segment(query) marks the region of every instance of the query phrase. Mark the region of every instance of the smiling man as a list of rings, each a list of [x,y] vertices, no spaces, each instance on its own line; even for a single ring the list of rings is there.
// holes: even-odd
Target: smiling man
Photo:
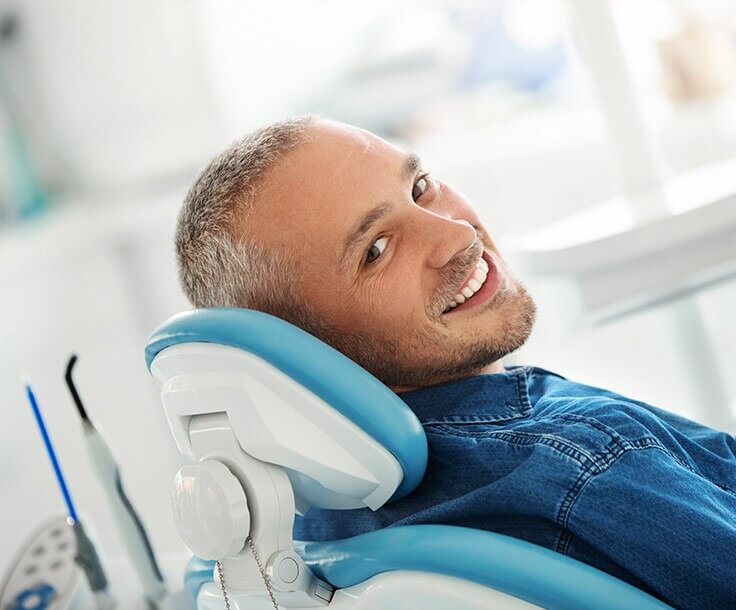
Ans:
[[[336,347],[393,388],[418,387],[473,374],[502,371],[501,358],[524,343],[532,326],[534,306],[524,289],[513,279],[470,204],[455,190],[425,172],[416,156],[407,154],[370,133],[337,123],[317,120],[295,140],[302,143],[263,173],[256,205],[231,219],[231,234],[250,241],[260,250],[255,259],[269,258],[270,281],[282,287],[273,289],[267,303],[245,294],[251,290],[241,285],[254,277],[246,271],[233,280],[237,292],[222,302],[251,306],[270,311],[304,327]],[[194,298],[194,303],[209,304],[211,298]]]
[[[486,529],[528,540],[601,568],[677,606],[705,608],[736,607],[736,442],[733,437],[608,391],[572,382],[534,367],[503,368],[502,358],[522,345],[532,329],[535,307],[529,295],[513,276],[467,199],[424,169],[418,158],[359,128],[308,117],[277,123],[247,136],[214,160],[197,179],[182,208],[176,239],[182,285],[191,302],[198,307],[228,306],[253,308],[275,314],[307,330],[349,356],[397,392],[423,423],[431,456],[424,480],[414,493],[375,512],[312,510],[296,524],[296,536],[311,539],[340,538],[396,524],[441,523]]]

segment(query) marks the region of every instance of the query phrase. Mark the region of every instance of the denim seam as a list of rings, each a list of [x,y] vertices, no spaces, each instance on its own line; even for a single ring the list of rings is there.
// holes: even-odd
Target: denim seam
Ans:
[[[611,466],[623,456],[634,451],[653,449],[661,451],[693,474],[719,487],[731,495],[736,496],[736,492],[714,482],[693,469],[665,447],[655,438],[643,438],[636,441],[624,441],[615,445],[616,451],[609,451],[603,456],[606,463],[602,466],[594,462],[593,467],[584,469],[569,490],[560,506],[556,521],[561,530],[554,544],[554,549],[558,552],[567,555],[572,539],[572,535],[568,528],[568,522],[574,506],[585,488],[594,478],[608,470]]]
[[[560,505],[555,521],[561,528],[560,533],[554,545],[554,549],[558,552],[567,555],[572,536],[568,528],[568,521],[573,508],[582,491],[591,480],[598,474],[608,469],[601,467],[600,463],[596,460],[592,460],[589,467],[582,470],[572,485],[568,490]],[[627,451],[619,447],[620,451],[618,453],[619,457]],[[608,468],[614,463],[615,459],[609,460]]]
[[[559,453],[575,460],[581,467],[586,467],[586,462],[595,463],[594,457],[589,453],[578,445],[562,437],[550,434],[542,433],[530,433],[516,430],[514,431],[490,431],[482,435],[482,437],[491,437],[500,439],[512,444],[523,446],[541,444],[549,447],[555,450]]]
[[[560,506],[556,520],[561,529],[557,539],[554,544],[554,549],[558,552],[567,555],[569,550],[569,546],[572,540],[572,535],[568,528],[568,521],[573,508],[585,487],[598,475],[607,470],[622,456],[636,448],[622,443],[618,439],[612,438],[613,443],[600,459],[592,459],[588,468],[581,464],[584,468],[568,491]],[[655,439],[643,439],[649,442]],[[648,448],[643,446],[639,448]]]
[[[532,406],[529,397],[528,385],[531,378],[532,371],[530,367],[523,367],[520,372],[516,377],[518,393],[520,400],[520,406],[523,413],[527,414],[532,411]]]
[[[596,419],[572,414],[562,414],[560,418],[587,424],[601,431],[606,433],[618,444],[625,449],[637,450],[653,448],[660,450],[678,464],[693,474],[703,479],[736,497],[736,490],[732,489],[717,482],[707,477],[662,444],[659,440],[654,437],[648,436],[643,437],[634,441],[623,438],[615,431]],[[602,464],[600,473],[611,465]],[[615,456],[614,459],[621,456]],[[602,457],[606,457],[605,453]]]
[[[421,421],[422,426],[427,426],[447,424],[482,424],[486,423],[490,424],[509,421],[513,421],[524,417],[524,413],[513,413],[515,414],[492,416],[484,416],[480,415],[470,416],[453,416],[430,419]],[[507,402],[505,406],[516,409],[518,406]]]
[[[500,430],[469,433],[443,425],[435,425],[433,431],[446,433],[453,436],[478,440],[488,438],[498,439],[519,446],[527,446],[537,444],[547,446],[561,454],[573,459],[581,466],[585,467],[587,463],[595,465],[596,461],[594,457],[584,449],[567,439],[550,434],[538,433],[530,433],[514,430]]]
[[[605,434],[610,440],[606,447],[604,452],[596,456],[590,456],[589,465],[581,464],[582,470],[568,491],[560,506],[556,520],[561,529],[554,544],[555,551],[567,555],[572,541],[572,534],[568,528],[568,522],[573,508],[580,495],[589,482],[596,476],[607,470],[622,456],[631,450],[649,448],[662,448],[657,439],[647,437],[634,442],[629,441],[620,436],[616,431],[595,419],[566,413],[559,418],[587,425]]]
[[[680,464],[681,466],[689,471],[696,476],[705,481],[714,485],[736,498],[736,490],[727,487],[709,478],[697,470],[693,469],[690,465],[683,461],[676,455],[659,443],[657,446],[653,447],[659,449],[668,456]],[[638,446],[633,449],[641,449]],[[643,449],[648,447],[641,447]]]
[[[597,471],[602,471],[609,467],[613,460],[625,450],[632,446],[632,442],[624,438],[615,430],[598,421],[594,418],[586,417],[573,414],[561,414],[559,419],[587,425],[606,435],[609,439],[603,452],[599,455],[595,457],[591,456],[591,462]],[[659,442],[652,437],[643,437],[642,441],[649,442]]]
[[[518,445],[532,445],[539,444],[544,445],[553,449],[565,456],[573,458],[581,467],[586,468],[586,462],[595,463],[595,459],[589,452],[578,445],[567,439],[557,435],[537,432],[531,433],[518,430],[500,430],[489,434],[489,436],[502,439],[510,443]]]

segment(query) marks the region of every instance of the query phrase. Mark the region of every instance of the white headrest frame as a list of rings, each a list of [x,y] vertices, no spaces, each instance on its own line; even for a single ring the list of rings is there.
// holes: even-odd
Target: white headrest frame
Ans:
[[[192,416],[210,413],[226,413],[238,442],[246,453],[257,460],[284,467],[292,483],[297,511],[303,513],[312,505],[324,508],[379,508],[390,498],[401,482],[403,474],[400,464],[385,448],[322,400],[276,368],[242,349],[208,343],[190,343],[172,346],[158,353],[150,369],[162,387],[162,400],[172,433],[180,451],[193,458],[188,422]]]

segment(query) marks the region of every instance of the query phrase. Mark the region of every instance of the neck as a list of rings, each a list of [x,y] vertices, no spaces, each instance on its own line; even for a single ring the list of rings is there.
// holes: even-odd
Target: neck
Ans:
[[[503,373],[505,369],[501,360],[498,360],[474,372],[471,376],[489,374]],[[392,391],[398,394],[438,384],[436,380],[435,382],[414,386],[389,386]],[[441,382],[453,381],[455,379],[446,379]]]

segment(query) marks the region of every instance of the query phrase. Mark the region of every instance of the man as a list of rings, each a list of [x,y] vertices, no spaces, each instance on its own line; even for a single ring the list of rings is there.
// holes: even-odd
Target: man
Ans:
[[[532,328],[535,308],[532,299],[511,273],[466,198],[426,171],[418,160],[366,131],[334,122],[308,117],[274,124],[244,138],[213,161],[193,185],[181,213],[176,240],[182,286],[195,307],[236,306],[260,309],[291,321],[342,351],[396,391],[414,411],[428,434],[430,456],[426,477],[414,493],[377,511],[311,511],[295,526],[298,539],[338,539],[393,524],[438,523],[486,529],[525,539],[600,568],[676,606],[687,608],[736,608],[736,441],[733,437],[608,391],[577,384],[535,367],[504,369],[501,359],[524,343]]]

